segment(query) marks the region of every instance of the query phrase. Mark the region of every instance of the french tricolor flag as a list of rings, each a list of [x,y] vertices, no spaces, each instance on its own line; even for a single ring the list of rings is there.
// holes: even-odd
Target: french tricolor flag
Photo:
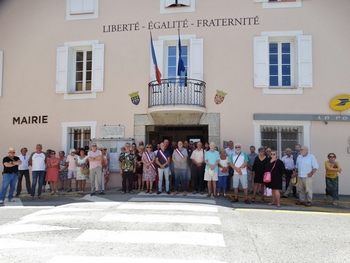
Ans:
[[[151,51],[153,63],[155,67],[155,71],[156,79],[159,85],[161,85],[161,79],[162,75],[158,67],[157,62],[157,61],[154,49],[152,37],[152,34],[150,33],[151,49]]]

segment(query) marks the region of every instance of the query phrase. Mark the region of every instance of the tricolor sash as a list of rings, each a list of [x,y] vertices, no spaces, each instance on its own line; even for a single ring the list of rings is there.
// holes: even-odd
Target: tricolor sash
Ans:
[[[148,163],[149,161],[149,166],[150,164],[152,168],[156,171],[156,167],[155,166],[153,162],[152,164],[152,160],[149,153],[146,151],[145,154],[146,152],[146,156]]]
[[[175,149],[176,153],[181,157],[182,160],[184,157],[184,156],[178,148]]]
[[[162,150],[160,150],[157,152],[161,154],[160,155],[165,162],[169,161],[168,160],[166,156],[165,155]]]

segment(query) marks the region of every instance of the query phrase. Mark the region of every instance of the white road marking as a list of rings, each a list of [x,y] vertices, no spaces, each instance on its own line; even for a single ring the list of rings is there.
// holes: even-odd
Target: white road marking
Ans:
[[[186,198],[173,198],[169,197],[163,198],[151,198],[153,197],[148,198],[142,197],[139,198],[135,197],[137,198],[132,198],[128,201],[135,202],[173,202],[192,203],[201,203],[212,204],[216,204],[215,200],[205,199]]]
[[[18,233],[37,232],[57,231],[68,230],[73,230],[78,229],[80,228],[75,228],[63,227],[47,225],[31,224],[23,224],[25,225],[17,224],[6,224],[8,225],[1,226],[0,229],[0,235],[13,234]]]
[[[130,204],[122,204],[116,209],[121,209],[142,210],[157,210],[178,211],[187,211],[206,212],[218,212],[217,208],[215,207],[207,206],[191,205],[171,204],[132,204],[128,203]]]
[[[136,216],[133,214],[108,214],[98,221],[111,222],[109,221],[126,222],[133,223],[137,222],[144,223],[177,223],[192,224],[190,223],[200,224],[221,225],[220,218],[215,216],[205,216],[183,215],[170,215],[152,214],[148,215]]]
[[[5,249],[10,249],[21,248],[19,249],[35,247],[42,248],[52,246],[56,246],[51,244],[46,243],[42,243],[30,241],[26,241],[18,239],[12,239],[4,238],[0,238],[0,250]]]
[[[225,247],[224,239],[222,234],[213,233],[193,232],[164,231],[120,231],[98,230],[87,230],[76,238],[75,241],[96,242],[126,243],[141,244],[139,243],[167,244],[197,245],[203,246],[218,247]]]
[[[7,207],[22,207],[23,205],[20,198],[13,198],[14,202],[9,202],[8,199],[6,199],[4,204],[6,208]]]
[[[90,196],[90,194],[86,195],[80,199],[91,201],[94,202],[114,202],[114,201],[104,198],[100,196],[95,196],[97,195]]]
[[[163,194],[157,195],[156,196],[156,192],[152,192],[154,193],[150,195],[149,193],[141,192],[136,195],[138,196],[148,196],[146,197],[153,196],[161,197],[168,196],[173,196],[173,194],[169,195],[168,195],[164,192],[161,193]],[[191,197],[200,198],[207,198],[205,194],[202,195],[198,193],[199,194],[194,194],[190,192],[187,192],[187,196],[185,197],[189,197],[193,198]],[[182,196],[182,192],[179,192],[177,196]]]
[[[119,262],[128,263],[141,263],[139,262],[146,263],[226,263],[222,261],[209,260],[211,261],[203,260],[195,260],[173,259],[169,259],[147,258],[136,258],[114,257],[99,257],[77,256],[54,256],[53,258],[48,261],[48,263],[52,263],[73,262],[96,263],[96,262],[111,263]]]

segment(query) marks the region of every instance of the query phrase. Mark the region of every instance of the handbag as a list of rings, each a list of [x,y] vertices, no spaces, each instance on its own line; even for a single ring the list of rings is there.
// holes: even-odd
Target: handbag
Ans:
[[[82,168],[81,171],[82,174],[88,176],[89,174],[89,168],[86,166]]]
[[[271,181],[271,173],[274,168],[276,164],[277,160],[276,159],[275,163],[272,168],[271,171],[265,172],[263,178],[263,182],[266,183],[270,183]]]
[[[292,177],[291,181],[294,187],[295,186],[296,186],[298,182],[298,177],[296,176],[297,177]]]

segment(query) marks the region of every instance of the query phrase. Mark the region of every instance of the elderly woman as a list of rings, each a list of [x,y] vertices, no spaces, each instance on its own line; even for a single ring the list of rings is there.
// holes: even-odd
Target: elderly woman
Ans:
[[[205,164],[206,164],[204,176],[204,180],[207,181],[208,192],[207,197],[211,197],[211,184],[213,184],[213,195],[216,199],[218,197],[216,191],[217,190],[216,183],[218,180],[218,165],[220,160],[220,156],[218,152],[215,149],[216,146],[214,142],[211,142],[209,146],[209,150],[205,152]]]
[[[152,194],[153,182],[155,181],[156,177],[156,168],[157,170],[155,163],[156,157],[152,149],[153,148],[151,144],[147,144],[146,146],[146,150],[143,154],[142,156],[143,168],[143,173],[142,180],[147,182],[146,183],[146,187],[147,187],[146,193]]]
[[[277,158],[277,151],[273,150],[271,150],[271,157],[265,166],[265,172],[271,172],[271,180],[268,184],[267,182],[265,186],[272,189],[272,202],[268,204],[271,205],[277,205],[277,207],[281,207],[280,200],[280,190],[282,190],[282,182],[283,174],[285,174],[285,167],[283,162]]]
[[[56,157],[56,152],[52,150],[51,152],[51,156],[48,160],[47,158],[47,166],[46,179],[44,179],[50,183],[51,191],[51,195],[60,193],[58,191],[59,171],[58,166],[59,168],[60,159]]]
[[[138,153],[136,155],[137,162],[136,163],[136,172],[138,187],[138,191],[141,191],[141,188],[143,188],[142,173],[143,175],[143,167],[142,156],[144,151],[144,147],[143,146],[139,146],[138,149]]]
[[[83,148],[80,148],[79,151],[79,157],[78,155],[76,161],[77,173],[76,180],[78,188],[78,193],[82,193],[85,191],[85,187],[87,176],[88,178],[88,173],[89,169],[87,168],[88,162],[88,156],[86,156],[85,151]]]
[[[325,161],[326,179],[326,194],[323,200],[327,200],[328,196],[331,196],[333,199],[333,205],[337,205],[336,200],[339,200],[338,191],[338,173],[341,173],[342,170],[339,163],[335,161],[336,157],[337,156],[333,153],[329,153],[327,157],[328,157],[328,161]]]
[[[218,166],[219,167],[218,171],[218,178],[217,191],[218,197],[220,194],[221,189],[223,192],[223,196],[226,197],[226,192],[227,180],[229,173],[228,169],[229,167],[229,158],[226,154],[226,153],[225,149],[221,149],[220,152],[220,160]]]
[[[255,158],[253,165],[253,172],[254,184],[252,202],[255,202],[257,190],[258,190],[259,185],[261,185],[261,198],[260,202],[264,202],[264,191],[265,185],[263,181],[263,176],[265,171],[265,167],[269,160],[269,158],[265,155],[265,151],[263,147],[258,148],[259,155]]]

